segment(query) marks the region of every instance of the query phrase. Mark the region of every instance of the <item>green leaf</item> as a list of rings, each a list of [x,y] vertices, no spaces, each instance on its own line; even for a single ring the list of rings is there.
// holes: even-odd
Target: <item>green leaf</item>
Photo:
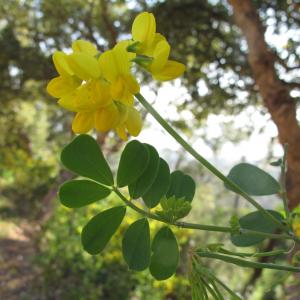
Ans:
[[[228,178],[232,180],[236,184],[244,191],[250,195],[257,196],[269,195],[276,194],[280,191],[280,186],[278,182],[270,175],[256,166],[246,163],[240,163],[232,168],[228,174]],[[229,186],[224,185],[229,189]]]
[[[239,219],[239,223],[241,228],[251,230],[269,233],[274,233],[278,227],[272,221],[265,217],[261,211],[256,211],[248,214],[244,216]],[[240,247],[246,247],[250,246],[255,245],[263,241],[267,237],[251,235],[243,234],[231,234],[231,240],[234,245]],[[282,215],[276,211],[268,210],[268,212],[274,216],[274,217],[280,221],[282,221]]]
[[[61,156],[61,160],[63,164],[66,168],[79,175],[85,177],[92,179],[103,184],[112,186],[114,182],[112,173],[109,166],[106,161],[97,143],[91,136],[87,135],[79,135],[69,144],[62,150]]]
[[[149,159],[149,155],[148,148],[143,144],[136,140],[133,140],[127,144],[123,151],[121,156],[117,174],[117,181],[118,187],[123,187],[130,184],[138,179],[142,174],[145,170],[148,164]]]
[[[67,207],[72,208],[78,208],[92,203],[96,201],[104,198],[108,196],[112,191],[108,188],[98,184],[95,182],[87,180],[72,180],[66,182],[60,187],[59,192],[59,197],[62,204]]]
[[[138,271],[142,271],[148,267],[150,262],[150,233],[148,220],[145,218],[141,218],[143,219],[138,220],[129,226],[124,236],[122,246],[123,254],[124,258],[130,269]]]
[[[168,199],[172,196],[174,196],[179,199],[179,198],[183,198],[191,202],[193,199],[195,192],[195,183],[193,179],[188,175],[186,175],[182,172],[178,170],[176,171],[175,171],[171,174],[170,185],[169,189],[166,195]]]
[[[93,255],[100,253],[104,249],[106,245],[109,241],[120,225],[125,215],[126,211],[126,207],[122,206],[117,206],[99,213],[90,220],[83,229],[81,235],[81,239],[84,250]]]
[[[143,200],[147,207],[152,208],[156,206],[159,202],[162,197],[166,194],[169,188],[170,182],[170,170],[168,165],[166,161],[161,158],[160,157],[158,172],[155,179],[153,183],[146,193],[143,196]]]
[[[137,180],[128,185],[130,197],[131,196],[134,200],[142,196],[146,193],[153,183],[157,175],[158,170],[159,166],[159,156],[156,150],[153,146],[147,144],[143,144],[148,148],[149,158],[149,160],[147,166],[147,167],[141,175]]]
[[[179,260],[179,251],[177,241],[172,231],[169,227],[165,226],[158,231],[153,241],[152,245],[152,249],[153,253],[151,257],[150,267],[149,268],[152,275],[155,279],[160,280],[164,280],[172,276],[176,271]]]

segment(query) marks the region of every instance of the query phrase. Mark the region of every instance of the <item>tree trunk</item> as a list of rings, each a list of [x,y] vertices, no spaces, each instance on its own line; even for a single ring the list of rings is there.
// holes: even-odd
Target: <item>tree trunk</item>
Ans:
[[[281,81],[276,73],[275,66],[275,57],[268,47],[263,36],[265,31],[259,18],[256,8],[251,0],[228,0],[233,8],[235,20],[236,23],[241,30],[245,37],[248,45],[248,60],[253,73],[254,78],[265,105],[278,129],[279,140],[282,145],[286,143],[289,145],[287,160],[288,169],[287,167],[286,185],[289,201],[289,206],[291,209],[297,206],[300,202],[300,130],[296,116],[296,104],[290,96],[289,89],[285,83]]]

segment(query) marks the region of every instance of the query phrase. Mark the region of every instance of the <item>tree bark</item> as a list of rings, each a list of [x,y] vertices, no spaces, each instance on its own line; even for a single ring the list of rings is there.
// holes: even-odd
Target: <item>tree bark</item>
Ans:
[[[233,9],[235,21],[238,26],[241,30],[245,37],[248,45],[248,60],[253,73],[253,76],[264,103],[277,127],[278,131],[279,140],[282,145],[288,143],[289,147],[287,158],[287,168],[286,185],[289,202],[289,207],[293,210],[300,202],[300,130],[296,116],[296,104],[290,96],[290,92],[288,86],[278,78],[275,68],[275,59],[274,55],[270,50],[265,40],[264,35],[265,30],[260,19],[252,0],[228,0]]]

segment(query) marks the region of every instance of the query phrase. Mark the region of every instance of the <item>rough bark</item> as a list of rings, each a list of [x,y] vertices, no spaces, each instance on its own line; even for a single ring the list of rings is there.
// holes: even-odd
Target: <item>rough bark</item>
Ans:
[[[289,87],[279,79],[275,69],[275,58],[265,41],[264,34],[265,30],[262,24],[252,0],[228,0],[233,9],[235,21],[245,37],[248,45],[248,60],[253,73],[253,76],[264,103],[278,129],[279,140],[281,144],[287,143],[289,146],[287,161],[288,166],[286,184],[290,208],[296,207],[300,202],[300,130],[296,116],[296,104],[290,96]]]

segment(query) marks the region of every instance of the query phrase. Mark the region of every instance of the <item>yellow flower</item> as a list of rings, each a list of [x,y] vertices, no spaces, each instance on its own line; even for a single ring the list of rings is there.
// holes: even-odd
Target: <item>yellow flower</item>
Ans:
[[[122,41],[116,45],[113,49],[105,52],[100,56],[99,61],[101,71],[104,78],[110,82],[111,86],[111,92],[113,99],[121,102],[127,105],[133,105],[134,99],[134,94],[138,93],[140,88],[135,78],[132,76],[130,71],[131,67],[131,61],[136,55],[133,53],[127,52],[128,41]]]
[[[72,130],[76,133],[85,133],[89,131],[94,128],[101,132],[105,132],[115,128],[118,122],[119,118],[119,112],[115,103],[113,102],[106,106],[93,111],[82,112],[78,112],[73,120],[72,125]]]
[[[50,95],[56,98],[60,98],[66,96],[74,91],[81,83],[80,79],[74,75],[74,73],[70,67],[68,62],[67,55],[60,51],[56,51],[52,56],[55,67],[59,75],[50,81],[47,86],[47,90]]]
[[[122,140],[126,140],[128,139],[126,131],[131,135],[134,136],[138,136],[142,128],[142,120],[140,115],[138,111],[133,107],[128,106],[124,106],[122,111],[121,109],[120,112],[121,117],[119,122],[117,125],[116,130],[118,134]]]
[[[72,129],[75,133],[79,133],[80,134],[85,133],[91,130],[94,126],[94,112],[78,112],[73,120],[72,125]]]
[[[142,126],[142,121],[141,117],[139,113],[135,108],[112,102],[111,104],[105,107],[99,108],[98,110],[89,112],[78,112],[75,117],[72,123],[72,130],[76,133],[85,133],[89,131],[95,127],[98,131],[102,132],[106,132],[112,129],[115,129],[121,139],[126,141],[128,139],[127,132],[133,136],[138,136],[141,130]]]
[[[127,140],[127,133],[137,136],[141,130],[142,124],[141,118],[137,110],[132,107],[134,100],[133,95],[139,92],[139,86],[137,82],[130,72],[132,60],[137,54],[127,52],[128,41],[124,41],[119,43],[111,50],[105,52],[98,58],[99,54],[95,46],[88,42],[83,40],[78,40],[72,43],[72,47],[73,53],[68,55],[60,51],[56,51],[53,56],[53,61],[56,69],[59,75],[50,81],[47,87],[49,94],[58,99],[58,104],[66,109],[76,113],[72,123],[72,130],[76,133],[85,133],[94,128],[99,131],[106,132],[113,129],[117,132],[122,139]]]
[[[82,40],[78,40],[72,43],[72,48],[74,52],[72,54],[68,55],[61,51],[56,51],[52,56],[55,67],[59,75],[50,81],[47,87],[47,90],[49,94],[56,98],[66,97],[70,97],[74,90],[82,84],[82,80],[86,80],[99,78],[100,74],[100,70],[98,61],[95,57],[98,52],[95,46],[87,41]]]
[[[105,107],[100,109],[96,112],[95,119],[95,127],[98,131],[103,132],[110,131],[108,130],[115,129],[119,121],[120,115],[117,105],[113,102],[111,104]]]
[[[154,15],[152,13],[144,12],[138,15],[135,19],[132,26],[132,36],[134,41],[136,41],[140,42],[140,46],[139,48],[141,53],[146,51],[147,49],[151,47],[155,37],[156,27],[156,23]]]
[[[83,52],[74,52],[68,56],[68,61],[70,66],[72,70],[76,76],[83,80],[97,79],[99,78],[101,73],[100,70],[99,64],[96,58],[87,53]]]
[[[110,92],[110,88],[108,83],[102,80],[92,80],[85,83],[80,86],[72,93],[66,96],[61,98],[58,102],[61,106],[71,111],[79,112],[82,111],[92,111],[96,110],[100,107],[104,107],[108,105],[112,102],[112,98]]]
[[[136,17],[133,23],[132,28],[132,35],[134,42],[140,42],[136,47],[136,53],[147,56],[152,58],[152,62],[149,63],[146,68],[153,76],[156,80],[165,81],[171,80],[176,78],[180,76],[185,70],[185,66],[181,63],[168,59],[170,52],[170,46],[163,35],[156,33],[156,26],[155,19],[153,14],[147,12],[143,12]]]
[[[97,49],[94,45],[87,41],[83,40],[77,40],[72,43],[72,50],[75,52],[82,52],[94,57],[98,55],[98,53],[99,53]]]

